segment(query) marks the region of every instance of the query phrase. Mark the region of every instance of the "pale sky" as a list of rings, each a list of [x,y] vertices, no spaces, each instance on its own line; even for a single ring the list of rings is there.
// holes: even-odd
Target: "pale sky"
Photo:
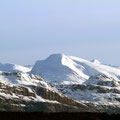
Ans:
[[[54,53],[63,53],[67,55],[70,55],[86,59],[88,60],[97,59],[103,63],[111,64],[120,66],[120,0],[1,0],[0,3],[0,62],[4,62],[20,64],[22,65],[33,64],[38,60],[43,59]]]

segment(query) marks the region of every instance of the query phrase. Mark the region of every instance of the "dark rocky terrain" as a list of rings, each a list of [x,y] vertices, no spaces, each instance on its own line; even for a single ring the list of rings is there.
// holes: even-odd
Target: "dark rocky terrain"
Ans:
[[[20,120],[119,120],[120,116],[119,114],[107,115],[109,114],[104,113],[84,112],[78,112],[72,113],[74,112],[70,113],[71,112],[67,113],[69,112],[56,113],[36,112],[0,112],[0,119],[4,120],[8,120],[9,117],[9,120],[17,120],[15,119]]]

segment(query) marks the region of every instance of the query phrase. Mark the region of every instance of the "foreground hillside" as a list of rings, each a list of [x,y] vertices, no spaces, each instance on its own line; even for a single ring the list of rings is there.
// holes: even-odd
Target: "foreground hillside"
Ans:
[[[32,75],[25,74],[17,72],[1,72],[0,76],[3,76],[2,81],[0,81],[0,111],[22,111],[31,112],[35,111],[48,112],[75,112],[80,111],[84,112],[86,111],[90,111],[88,107],[84,104],[83,103],[79,103],[57,92],[52,89],[50,85],[45,82],[41,77]]]

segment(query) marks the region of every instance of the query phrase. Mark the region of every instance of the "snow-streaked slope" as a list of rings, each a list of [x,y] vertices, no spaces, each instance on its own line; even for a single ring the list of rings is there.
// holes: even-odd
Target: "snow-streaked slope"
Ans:
[[[6,63],[0,63],[0,71],[13,72],[23,72],[24,73],[32,71],[31,70],[31,68],[18,65],[14,64]]]
[[[33,75],[28,73],[16,72],[5,72],[1,71],[0,74],[0,111],[23,111],[29,111],[29,110],[33,112],[36,111],[50,112],[52,111],[56,112],[60,111],[62,112],[67,111],[65,112],[72,111],[87,111],[89,110],[87,106],[84,104],[71,99],[67,97],[62,94],[57,92],[48,84],[39,76]],[[16,106],[21,109],[15,109],[15,105]],[[24,108],[25,106],[25,110]],[[82,106],[82,110],[81,108]]]
[[[63,54],[55,54],[53,55],[52,55],[45,60],[39,61],[35,64],[31,72],[33,74],[39,75],[41,76],[54,87],[54,89],[61,93],[78,101],[86,102],[88,103],[92,103],[96,104],[97,103],[100,105],[110,105],[115,106],[119,104],[120,102],[120,69],[102,64],[97,60],[90,61],[75,57],[71,56],[67,56]]]
[[[96,59],[92,59],[94,60],[90,61],[96,64],[101,64],[101,62]]]
[[[31,73],[34,74],[42,76],[47,82],[59,84],[59,83],[64,84],[80,84],[84,82],[89,79],[90,76],[96,76],[94,75],[104,74],[115,79],[119,79],[120,75],[120,70],[116,68],[101,64],[99,61],[95,60],[91,62],[83,59],[71,56],[67,56],[63,54],[54,54],[50,56],[45,60],[37,61],[32,70]]]
[[[51,100],[45,99],[39,95],[36,94],[32,87],[32,86],[36,88],[36,89],[39,88],[47,89],[49,91],[53,91],[52,87],[48,84],[39,76],[37,76],[25,73],[19,72],[9,72],[5,71],[7,72],[0,71],[0,98],[3,98],[12,100],[16,99],[21,100],[21,98],[26,101],[30,101],[45,102],[58,103],[57,101],[53,101]]]
[[[48,89],[52,89],[51,88],[40,76],[37,76],[29,74],[17,72],[4,72],[0,71],[0,82],[3,83],[8,84],[14,86],[22,85],[23,86],[33,85],[37,86],[41,86]]]
[[[73,60],[66,56],[62,54],[54,54],[56,55],[52,55],[45,60],[41,61],[37,61],[31,72],[33,74],[39,75],[43,77],[47,82],[54,83],[61,83],[66,84],[77,83],[81,83],[86,79],[84,78],[88,78],[89,77],[84,74],[83,75],[82,69],[83,69],[81,65],[80,67],[79,65],[79,69],[76,66],[77,65]],[[79,70],[80,69],[81,69],[81,71]]]
[[[58,85],[54,86],[58,89],[58,91],[66,95],[67,96],[72,98],[76,100],[90,103],[98,103],[104,105],[111,105],[115,106],[119,104],[120,104],[120,80],[117,80],[112,78],[105,75],[100,74],[100,75],[93,76],[88,79],[90,80],[86,80],[84,84],[62,85]]]
[[[10,89],[10,91],[12,87],[15,88],[17,87],[19,91],[21,94],[20,98],[21,97],[23,97],[23,100],[28,101],[30,100],[44,102],[57,102],[55,101],[50,101],[46,99],[45,99],[40,96],[36,94],[36,96],[35,97],[25,96],[24,94],[25,92],[26,95],[28,91],[31,95],[32,94],[35,94],[33,90],[30,86],[35,86],[39,88],[39,87],[49,90],[53,91],[53,90],[49,84],[48,84],[39,76],[33,75],[28,73],[30,72],[32,68],[28,66],[29,67],[26,67],[14,64],[6,63],[0,63],[0,97],[2,97],[12,99],[16,98],[20,99],[17,92],[18,92],[17,90],[16,93],[11,94],[10,94],[4,91],[6,90],[6,91]],[[8,86],[8,88],[4,87],[7,86]],[[24,91],[23,92],[22,94],[22,92],[20,91]],[[26,91],[23,90],[28,90]]]

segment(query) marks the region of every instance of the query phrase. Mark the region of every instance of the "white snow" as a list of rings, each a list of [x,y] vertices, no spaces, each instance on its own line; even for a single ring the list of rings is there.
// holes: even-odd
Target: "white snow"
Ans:
[[[94,76],[100,74],[104,74],[110,77],[112,77],[116,79],[119,79],[120,75],[120,69],[118,69],[114,67],[109,66],[101,64],[98,60],[89,61],[76,57],[71,56],[67,56],[63,54],[54,54],[50,56],[45,60],[43,60],[37,61],[32,70],[31,73],[34,74],[42,76],[46,81],[51,83],[58,84],[81,84],[87,80],[88,80],[90,76]]]
[[[31,85],[40,86],[51,90],[52,89],[45,81],[37,79],[39,78],[39,77],[32,75],[31,75],[24,73],[19,73],[18,75],[14,74],[16,72],[7,72],[10,74],[7,75],[3,73],[5,72],[0,72],[0,82],[2,83],[9,84],[9,86],[12,85],[16,86],[17,84],[17,86],[21,85],[24,86]],[[34,76],[32,79],[31,76]]]
[[[14,64],[6,63],[0,63],[0,71],[13,72],[23,72],[24,73],[32,71],[31,70],[31,68],[18,65]]]
[[[0,93],[0,98],[4,98],[3,97],[7,99],[11,99],[16,98],[17,99],[21,99],[21,98],[26,101],[30,101],[43,102],[55,103],[59,104],[59,102],[51,100],[49,100],[45,99],[40,96],[36,96],[36,98],[31,96],[27,96],[19,95],[16,96],[15,94],[12,95],[1,92]],[[20,104],[23,105],[25,104]]]
[[[118,91],[120,91],[120,85],[119,87],[120,81],[120,71],[119,67],[114,67],[102,64],[102,63],[95,59],[91,61],[86,60],[76,57],[71,56],[67,56],[63,54],[54,54],[50,56],[45,60],[43,60],[37,61],[32,70],[31,69],[31,68],[18,65],[10,64],[0,63],[0,82],[3,83],[11,85],[9,86],[16,85],[21,85],[26,87],[28,85],[32,85],[39,86],[43,87],[47,89],[59,91],[56,86],[64,85],[64,87],[63,92],[67,92],[66,93],[65,95],[74,99],[79,100],[85,102],[98,102],[101,104],[110,104],[115,103],[113,104],[118,104],[118,101],[114,98],[120,98],[120,94],[114,93],[112,91],[108,93],[98,93],[97,90],[87,90],[89,89],[82,90],[78,89],[74,91],[70,88],[66,88],[65,85],[77,84],[96,85],[99,83],[97,82],[103,82],[103,88],[113,89],[112,85],[114,84],[117,86],[115,86]],[[53,102],[42,98],[39,96],[36,98],[31,97],[23,96],[23,99],[28,100],[34,100],[44,102]],[[105,75],[109,78],[92,79],[88,79],[92,76],[97,76],[100,75]],[[0,96],[5,96],[8,98],[18,97],[18,96],[6,94],[0,92]],[[54,88],[50,88],[52,87],[47,84],[47,82],[53,84],[51,85],[55,85]],[[32,92],[31,88],[27,87],[29,90],[29,92]],[[46,81],[42,81],[42,77],[44,80]],[[5,72],[6,73],[8,74],[6,76]],[[16,76],[15,72],[16,73],[18,74]],[[57,101],[52,101],[55,102]]]
[[[8,99],[16,98],[20,98],[14,94],[12,95],[1,92],[0,93],[0,97],[4,97]]]
[[[33,74],[42,76],[44,79],[46,81],[54,85],[54,90],[55,90],[62,93],[67,96],[79,101],[85,102],[89,102],[103,104],[117,104],[120,102],[116,100],[116,96],[119,100],[120,96],[120,94],[115,93],[114,94],[113,89],[118,89],[116,90],[120,91],[120,69],[110,66],[102,64],[102,63],[95,59],[91,61],[86,60],[76,57],[71,56],[67,56],[63,54],[54,54],[50,56],[45,60],[43,60],[37,61],[33,68],[31,72]],[[91,90],[86,87],[86,89],[79,89],[79,87],[78,85],[78,89],[75,90],[70,87],[65,87],[67,86],[71,86],[72,84],[75,85],[75,84],[88,85],[92,85],[95,87],[93,91],[91,88]],[[99,86],[100,85],[101,85],[101,89],[105,90],[109,90],[111,92],[105,93],[99,93],[96,87],[94,86]],[[88,78],[92,78],[93,76],[93,80]],[[94,78],[96,77],[101,77],[99,78]]]
[[[96,64],[101,64],[101,62],[96,59],[92,59],[94,60],[90,61]]]

